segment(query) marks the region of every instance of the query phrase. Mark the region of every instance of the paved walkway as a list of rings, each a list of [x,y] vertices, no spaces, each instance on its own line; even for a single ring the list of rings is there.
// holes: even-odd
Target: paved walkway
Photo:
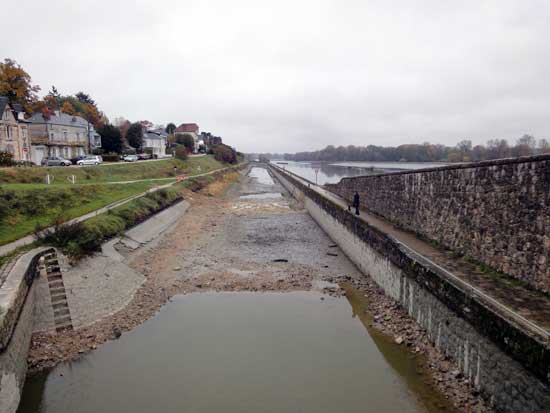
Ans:
[[[161,178],[157,179],[148,179],[133,181],[128,181],[118,182],[119,183],[128,183],[144,181],[159,180],[164,180],[168,179],[172,181],[169,183],[151,188],[143,192],[123,199],[76,218],[71,219],[66,223],[72,223],[81,222],[90,218],[127,203],[135,199],[142,197],[149,193],[165,188],[169,187],[178,182],[172,178]],[[29,235],[0,247],[0,256],[5,255],[20,247],[30,244],[35,241],[34,235]],[[225,170],[229,169],[232,167],[227,167],[204,173],[184,177],[183,180],[210,175]],[[52,227],[43,230],[46,231],[52,228]],[[118,183],[116,182],[109,182],[112,183]]]
[[[482,272],[479,267],[463,259],[454,257],[452,252],[438,249],[428,243],[421,240],[411,233],[397,229],[389,222],[362,209],[360,219],[387,234],[411,252],[423,258],[439,269],[450,282],[480,299],[508,319],[527,328],[542,339],[550,344],[550,297],[532,290],[528,289],[508,278]],[[292,176],[320,194],[346,209],[349,203],[337,195],[291,172],[278,168],[282,172]]]

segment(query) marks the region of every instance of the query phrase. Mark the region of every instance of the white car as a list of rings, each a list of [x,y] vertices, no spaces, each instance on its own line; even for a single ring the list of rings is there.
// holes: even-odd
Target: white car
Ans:
[[[132,155],[128,155],[124,156],[123,160],[126,162],[135,162],[139,159],[137,155],[130,154]]]
[[[77,165],[81,166],[90,165],[98,165],[102,163],[102,159],[100,156],[96,155],[91,155],[93,156],[87,156],[81,160],[77,161]]]

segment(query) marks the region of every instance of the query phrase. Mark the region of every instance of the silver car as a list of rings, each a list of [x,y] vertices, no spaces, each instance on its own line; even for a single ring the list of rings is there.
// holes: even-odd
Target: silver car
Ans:
[[[101,156],[95,155],[89,155],[82,159],[78,161],[77,160],[77,165],[81,166],[90,165],[98,165],[103,162]]]
[[[63,158],[61,157],[49,157],[42,159],[41,164],[41,165],[46,166],[68,166],[72,165],[71,161]]]
[[[137,155],[130,154],[132,155],[128,155],[124,156],[123,160],[126,162],[135,162],[139,159]]]

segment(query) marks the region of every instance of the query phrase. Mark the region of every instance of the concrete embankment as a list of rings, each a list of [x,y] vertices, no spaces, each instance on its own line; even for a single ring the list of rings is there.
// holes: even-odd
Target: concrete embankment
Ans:
[[[336,202],[312,184],[271,165],[269,170],[294,197],[303,202],[304,206],[317,223],[322,227],[364,274],[368,275],[390,296],[400,304],[417,323],[425,329],[430,340],[440,351],[456,361],[462,375],[500,412],[548,412],[550,404],[550,388],[548,384],[550,369],[550,354],[548,343],[521,324],[488,305],[486,301],[453,283],[434,265],[387,234],[348,212],[344,203]]]

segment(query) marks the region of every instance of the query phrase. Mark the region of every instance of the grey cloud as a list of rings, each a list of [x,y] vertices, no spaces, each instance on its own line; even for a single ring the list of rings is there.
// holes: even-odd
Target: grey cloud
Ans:
[[[53,83],[64,93],[87,90],[111,118],[148,119],[156,123],[196,121],[204,130],[213,131],[244,151],[294,151],[321,148],[328,144],[385,145],[427,141],[452,144],[465,137],[481,143],[496,136],[512,140],[527,132],[539,137],[549,137],[550,85],[546,78],[549,70],[550,4],[542,0],[528,2],[505,0],[447,2],[438,0],[411,1],[232,1],[111,1],[75,2],[53,0],[47,3],[31,0],[18,6],[13,17],[4,22],[5,33],[16,34],[3,44],[3,54],[20,62],[46,92]],[[21,31],[22,20],[29,28]]]

